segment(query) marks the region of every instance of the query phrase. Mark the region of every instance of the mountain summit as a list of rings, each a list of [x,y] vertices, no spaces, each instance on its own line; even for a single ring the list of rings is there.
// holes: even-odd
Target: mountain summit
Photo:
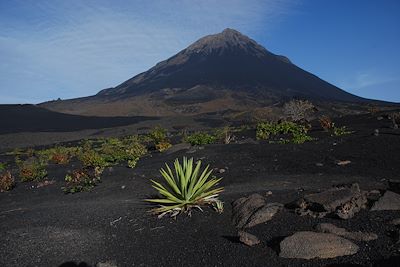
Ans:
[[[168,59],[159,63],[152,68],[124,82],[116,87],[102,90],[95,96],[71,100],[47,102],[42,105],[56,111],[76,114],[93,115],[151,115],[194,114],[228,109],[243,110],[260,106],[265,106],[293,98],[302,98],[321,101],[358,102],[364,100],[346,92],[297,67],[286,57],[273,54],[255,41],[235,30],[227,28],[220,33],[206,36],[198,40],[185,49]]]

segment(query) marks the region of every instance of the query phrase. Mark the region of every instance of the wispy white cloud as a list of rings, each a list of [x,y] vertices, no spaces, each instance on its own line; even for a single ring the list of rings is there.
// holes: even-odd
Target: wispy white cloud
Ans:
[[[367,87],[374,86],[391,82],[399,80],[398,75],[391,74],[385,73],[380,73],[376,71],[368,70],[363,70],[365,71],[360,71],[350,76],[346,79],[339,82],[339,86],[343,88],[347,88],[354,91],[361,91]]]
[[[387,101],[398,102],[398,92],[399,88],[398,85],[400,81],[400,76],[395,73],[384,73],[380,71],[369,69],[371,70],[367,70],[359,71],[353,74],[348,74],[347,78],[343,80],[336,82],[338,86],[352,93],[366,98],[386,100]]]
[[[15,99],[30,99],[34,102],[60,97],[69,98],[93,94],[103,88],[114,86],[138,73],[146,70],[159,61],[167,58],[185,47],[203,35],[218,32],[227,27],[235,28],[251,36],[273,29],[291,10],[295,2],[279,0],[258,0],[252,1],[238,0],[224,1],[218,0],[130,1],[75,1],[14,1],[15,5],[0,6],[0,25],[2,29],[0,33],[0,71],[2,78],[0,82],[0,104]],[[4,16],[7,12],[16,16]],[[3,95],[9,96],[6,100]]]

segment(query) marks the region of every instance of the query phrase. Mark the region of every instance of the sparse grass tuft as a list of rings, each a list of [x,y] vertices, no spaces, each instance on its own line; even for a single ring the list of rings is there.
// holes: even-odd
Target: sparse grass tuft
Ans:
[[[228,126],[226,126],[224,127],[216,130],[215,133],[216,138],[220,140],[225,144],[230,144],[233,140],[234,142],[235,137],[233,133],[234,129]]]
[[[164,184],[153,180],[152,179],[153,187],[164,197],[159,199],[146,199],[146,201],[160,205],[159,207],[151,210],[151,212],[159,215],[159,218],[169,213],[173,217],[174,217],[181,213],[188,213],[190,216],[192,208],[197,208],[201,210],[201,206],[206,205],[217,205],[219,213],[223,211],[223,204],[218,198],[219,194],[223,191],[223,187],[215,188],[221,179],[221,178],[209,178],[212,172],[208,166],[203,170],[201,170],[201,161],[198,161],[194,167],[193,158],[189,159],[184,157],[181,165],[177,158],[174,163],[175,172],[172,171],[168,164],[165,164],[166,169],[161,169],[160,171],[164,179]]]
[[[0,172],[6,169],[7,165],[6,163],[0,162]]]

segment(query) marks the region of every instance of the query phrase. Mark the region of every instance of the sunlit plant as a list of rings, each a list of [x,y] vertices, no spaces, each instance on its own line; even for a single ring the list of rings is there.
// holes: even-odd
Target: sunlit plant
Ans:
[[[169,166],[165,164],[166,168],[159,170],[164,179],[164,184],[156,181],[152,180],[153,186],[164,198],[152,199],[146,199],[146,201],[160,205],[159,207],[152,209],[151,212],[158,214],[160,219],[164,215],[169,214],[174,217],[181,213],[187,213],[190,217],[192,208],[197,208],[201,210],[201,206],[208,205],[218,205],[219,211],[223,211],[222,203],[218,198],[219,194],[223,191],[222,187],[215,187],[221,180],[221,178],[210,177],[212,170],[209,169],[209,165],[201,171],[201,161],[197,161],[194,167],[193,158],[188,159],[184,157],[181,165],[178,159],[175,160],[174,165],[174,173]]]

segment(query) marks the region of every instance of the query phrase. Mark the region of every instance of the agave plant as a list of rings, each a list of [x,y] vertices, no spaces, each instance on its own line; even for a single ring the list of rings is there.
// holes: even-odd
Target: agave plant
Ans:
[[[201,210],[201,206],[206,205],[214,204],[222,205],[222,202],[218,198],[219,193],[223,191],[222,187],[214,188],[222,178],[209,178],[213,170],[209,170],[209,164],[205,169],[201,171],[201,161],[197,161],[194,167],[193,158],[188,159],[184,156],[182,166],[177,158],[174,163],[175,172],[172,171],[168,164],[165,164],[166,168],[160,170],[161,174],[165,180],[165,184],[152,180],[153,186],[163,197],[159,199],[146,199],[146,201],[159,204],[159,207],[153,209],[150,211],[159,215],[159,218],[170,213],[172,218],[183,212],[191,214],[191,208],[197,208]]]

